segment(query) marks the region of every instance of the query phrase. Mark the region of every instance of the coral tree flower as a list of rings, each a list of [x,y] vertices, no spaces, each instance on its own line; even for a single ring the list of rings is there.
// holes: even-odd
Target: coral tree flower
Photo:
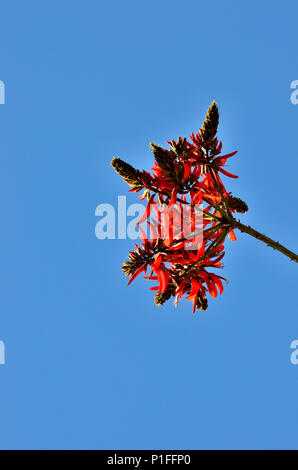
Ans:
[[[122,266],[123,272],[130,278],[128,284],[142,274],[146,280],[157,282],[150,288],[155,292],[155,304],[161,305],[173,296],[175,305],[184,297],[193,303],[193,310],[207,310],[207,296],[214,298],[223,293],[223,282],[227,280],[213,271],[222,268],[222,260],[225,254],[225,244],[227,235],[232,242],[236,240],[231,217],[232,212],[246,212],[247,208],[246,204],[226,190],[221,177],[238,178],[226,169],[226,164],[237,152],[222,155],[222,143],[216,138],[219,116],[217,105],[214,101],[209,108],[202,127],[196,134],[192,133],[189,141],[185,138],[168,141],[169,149],[151,143],[151,147],[155,160],[152,169],[152,174],[144,170],[140,171],[118,158],[112,159],[112,164],[117,172],[131,188],[132,192],[144,191],[139,199],[147,201],[146,209],[137,223],[140,231],[140,244],[135,246],[135,250],[129,253],[129,259]]]

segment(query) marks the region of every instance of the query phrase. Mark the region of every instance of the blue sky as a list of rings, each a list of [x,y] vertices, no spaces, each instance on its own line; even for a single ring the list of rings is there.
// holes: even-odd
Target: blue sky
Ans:
[[[155,307],[147,284],[140,277],[128,288],[120,267],[134,243],[130,240],[98,240],[94,235],[96,206],[101,203],[116,203],[118,195],[127,195],[127,187],[108,164],[115,154],[140,168],[149,169],[153,160],[147,146],[152,140],[162,145],[169,139],[186,136],[200,127],[207,108],[214,98],[220,106],[220,134],[226,152],[238,150],[230,169],[241,177],[230,182],[232,192],[246,200],[251,210],[241,219],[297,252],[297,144],[298,106],[291,103],[291,82],[298,79],[297,60],[297,2],[259,2],[168,0],[136,1],[18,0],[1,2],[0,26],[0,78],[6,85],[6,104],[0,106],[1,134],[1,254],[0,339],[5,343],[6,365],[0,365],[0,449],[219,449],[298,448],[298,367],[290,363],[290,343],[298,337],[297,306],[297,265],[245,234],[239,234],[237,243],[227,243],[224,274],[230,281],[222,296],[210,302],[209,310],[192,316],[190,301],[176,309],[170,304],[161,308]],[[130,193],[129,202],[138,202]]]

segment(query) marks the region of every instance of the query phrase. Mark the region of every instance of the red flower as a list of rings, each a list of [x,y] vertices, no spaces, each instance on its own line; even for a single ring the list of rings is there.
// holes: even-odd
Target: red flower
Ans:
[[[160,305],[173,296],[176,304],[184,297],[193,302],[193,312],[197,309],[205,310],[207,306],[207,294],[214,298],[223,293],[223,281],[227,280],[212,271],[221,267],[224,254],[224,245],[227,234],[231,241],[236,240],[230,213],[238,209],[245,210],[245,203],[227,192],[219,173],[233,178],[237,177],[224,168],[227,161],[237,152],[221,155],[222,143],[216,137],[218,118],[218,111],[214,102],[209,109],[202,127],[196,134],[192,133],[190,137],[191,142],[179,137],[177,141],[169,141],[170,151],[151,143],[155,161],[151,174],[145,171],[138,171],[118,159],[115,165],[116,170],[132,187],[131,191],[139,191],[142,186],[146,189],[140,199],[147,199],[147,206],[137,224],[140,231],[141,244],[129,256],[129,261],[125,262],[122,269],[130,278],[128,285],[138,276],[143,273],[146,280],[158,282],[149,289],[156,291],[155,302]],[[146,220],[149,234],[141,226]]]

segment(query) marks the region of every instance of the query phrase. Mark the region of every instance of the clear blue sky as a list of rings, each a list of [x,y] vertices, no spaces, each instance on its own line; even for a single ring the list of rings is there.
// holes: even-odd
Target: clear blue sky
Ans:
[[[243,233],[235,243],[228,242],[224,273],[230,282],[222,296],[210,302],[209,311],[192,315],[190,302],[184,302],[177,310],[171,305],[155,308],[147,284],[140,278],[128,288],[120,267],[133,243],[129,240],[100,241],[94,236],[96,206],[102,202],[116,203],[118,195],[126,195],[127,187],[108,164],[114,154],[141,168],[149,169],[152,162],[148,144],[187,135],[200,126],[207,108],[214,98],[219,104],[221,115],[220,135],[226,152],[238,149],[230,169],[241,177],[230,182],[233,192],[246,200],[251,210],[242,220],[297,251],[298,106],[290,103],[291,81],[298,79],[297,58],[297,1],[260,2],[168,0],[134,1],[21,0],[0,2],[0,78],[6,85],[6,105],[0,105],[1,133],[1,253],[0,340],[5,341],[7,365],[0,365],[0,447],[6,449],[94,448],[99,449],[181,449],[298,448],[298,367],[290,363],[290,342],[298,338],[297,297],[297,265]]]

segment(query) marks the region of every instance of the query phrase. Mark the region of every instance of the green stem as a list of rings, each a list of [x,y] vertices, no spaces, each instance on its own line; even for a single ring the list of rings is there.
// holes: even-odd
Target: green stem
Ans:
[[[233,227],[240,230],[240,231],[248,234],[261,241],[269,246],[275,250],[276,250],[283,254],[295,262],[298,263],[298,255],[293,252],[289,250],[278,242],[277,242],[266,236],[249,226],[247,226],[243,224],[235,219],[234,219],[233,223]]]

